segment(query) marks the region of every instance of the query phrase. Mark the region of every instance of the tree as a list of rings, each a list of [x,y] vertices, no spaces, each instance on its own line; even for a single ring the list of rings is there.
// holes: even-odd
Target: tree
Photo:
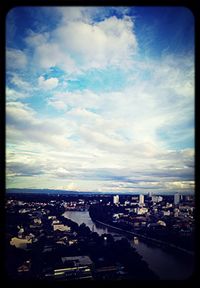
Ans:
[[[86,237],[90,235],[91,232],[89,227],[85,225],[87,224],[83,223],[79,226],[79,235],[82,236],[86,236]]]

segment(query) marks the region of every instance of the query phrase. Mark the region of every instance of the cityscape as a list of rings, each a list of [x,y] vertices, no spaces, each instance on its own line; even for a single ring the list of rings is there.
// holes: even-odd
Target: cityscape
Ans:
[[[194,15],[190,9],[182,6],[67,6],[16,6],[9,10],[5,18],[5,54],[6,146],[5,229],[5,277],[12,282],[28,285],[37,282],[70,285],[75,283],[96,285],[96,281],[103,283],[130,281],[133,287],[139,281],[146,286],[146,280],[158,284],[162,281],[189,281],[194,279],[196,268],[196,218],[197,202],[195,196],[195,76],[194,54],[195,26]]]
[[[9,279],[17,280],[25,280],[29,279],[36,280],[66,281],[73,280],[139,280],[143,279],[150,280],[184,280],[192,277],[194,270],[194,233],[195,229],[194,214],[194,197],[190,195],[161,196],[148,194],[144,195],[109,195],[90,194],[82,195],[73,193],[68,195],[62,194],[54,195],[50,194],[16,193],[8,192],[6,199],[6,253],[7,257],[6,268]],[[178,271],[177,263],[175,263],[177,270],[175,274],[162,276],[159,271],[152,270],[150,263],[146,262],[136,249],[140,241],[167,251],[173,254],[178,253],[176,257],[181,259],[182,264],[186,265],[187,269],[184,275],[182,270]],[[78,224],[73,215],[79,214]],[[190,260],[190,267],[187,266]],[[170,268],[160,267],[166,269]]]

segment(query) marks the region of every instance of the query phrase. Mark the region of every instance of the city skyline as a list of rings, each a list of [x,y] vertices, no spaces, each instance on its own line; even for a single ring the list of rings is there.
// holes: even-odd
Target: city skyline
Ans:
[[[6,162],[7,173],[6,188],[36,188],[87,191],[112,192],[116,194],[123,192],[187,193],[194,190],[194,21],[192,13],[188,9],[181,7],[16,7],[7,14],[6,31]]]

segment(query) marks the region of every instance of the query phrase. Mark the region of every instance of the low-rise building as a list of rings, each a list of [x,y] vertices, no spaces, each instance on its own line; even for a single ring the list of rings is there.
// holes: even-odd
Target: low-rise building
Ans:
[[[53,230],[56,231],[56,230],[70,232],[71,230],[71,228],[70,227],[66,225],[66,226],[63,224],[57,223],[53,225]]]
[[[10,245],[15,246],[17,248],[24,249],[25,251],[28,247],[28,244],[32,244],[32,239],[28,239],[24,238],[23,239],[15,237],[13,237],[10,242]]]
[[[77,280],[84,279],[88,279],[88,280],[93,278],[92,275],[93,263],[89,256],[74,256],[70,257],[62,257],[61,260],[62,264],[60,265],[51,272],[44,275],[45,278],[54,279],[66,280],[70,280],[79,279]]]

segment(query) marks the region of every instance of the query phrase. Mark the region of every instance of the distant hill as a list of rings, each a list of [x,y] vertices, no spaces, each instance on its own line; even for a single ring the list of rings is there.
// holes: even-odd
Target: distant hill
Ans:
[[[104,195],[108,194],[117,195],[115,194],[124,195],[138,195],[142,193],[130,192],[126,192],[128,193],[123,192],[119,193],[121,192],[115,193],[117,192],[100,192],[94,191],[90,192],[86,191],[78,191],[64,190],[46,189],[40,189],[18,188],[8,188],[10,189],[6,189],[6,193],[20,193],[39,194],[54,194],[59,195],[57,194],[64,195],[73,195],[78,194],[82,195],[91,194]]]
[[[146,195],[149,193],[135,192],[100,192],[94,191],[90,192],[86,191],[79,191],[65,190],[47,189],[39,189],[21,188],[8,188],[10,189],[6,189],[6,194],[8,193],[12,193],[16,194],[20,193],[37,194],[42,194],[61,195],[89,195],[93,194],[98,195],[117,195],[115,194],[122,195],[133,195],[138,196],[136,195],[142,194]],[[168,192],[164,192],[157,194],[158,193],[153,193],[153,195],[171,195],[169,196],[174,195]],[[182,195],[192,195],[194,194],[189,192],[187,193],[182,193]]]
[[[33,189],[23,188],[25,189],[19,188],[9,188],[11,189],[6,189],[6,193],[25,193],[42,194],[57,194],[55,195],[62,194],[89,194],[93,193],[92,194],[96,193],[99,194],[99,192],[95,192],[73,191],[63,190],[47,189]]]

